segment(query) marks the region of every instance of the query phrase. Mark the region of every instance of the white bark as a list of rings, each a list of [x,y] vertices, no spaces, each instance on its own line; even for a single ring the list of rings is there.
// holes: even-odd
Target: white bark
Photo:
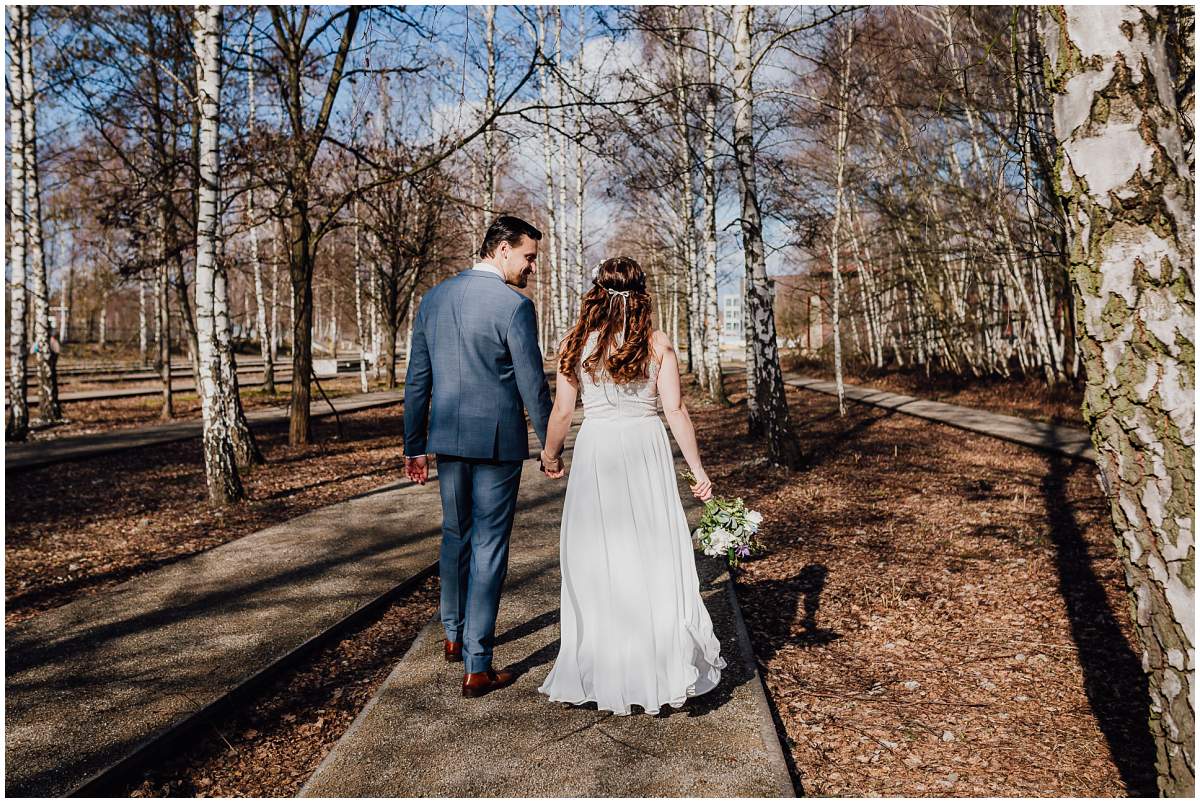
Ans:
[[[1043,16],[1048,81],[1054,92],[1054,128],[1060,147],[1056,178],[1070,230],[1070,272],[1076,296],[1076,317],[1088,382],[1083,407],[1098,455],[1101,482],[1108,497],[1148,677],[1151,731],[1157,742],[1158,791],[1168,797],[1194,797],[1195,382],[1194,185],[1159,9],[1148,6],[1057,6]]]
[[[485,226],[490,225],[494,218],[496,206],[496,172],[497,160],[494,125],[489,124],[483,132],[484,146],[484,174],[483,179],[485,183],[484,206]],[[490,118],[495,111],[496,97],[495,5],[487,5],[484,9],[486,29],[485,42],[487,57],[487,90],[485,100],[485,118]]]
[[[713,7],[707,4],[703,10],[706,35],[707,86],[704,113],[704,131],[705,145],[703,171],[704,198],[705,202],[703,238],[705,255],[703,276],[704,292],[704,368],[708,374],[704,385],[711,399],[721,402],[726,401],[721,370],[717,271],[718,249],[716,215],[717,200],[716,171],[716,108],[718,95],[717,72],[717,35]]]
[[[156,323],[160,379],[162,384],[163,397],[160,418],[166,420],[173,417],[173,396],[171,368],[168,266],[166,259],[166,211],[160,203],[157,213],[156,239],[157,243],[157,258]]]
[[[566,135],[565,86],[561,72],[561,58],[559,58],[559,71],[557,85],[558,105],[560,109],[558,127],[558,205],[560,230],[558,234],[559,250],[560,288],[562,292],[563,316],[567,329],[571,325],[578,300],[570,296],[566,265],[567,241],[567,202],[566,198],[567,172],[567,153],[568,149]],[[555,34],[555,49],[557,54],[561,54],[562,30],[562,6],[555,8],[556,25]]]
[[[63,417],[59,402],[55,358],[50,346],[51,318],[42,222],[37,120],[39,94],[35,86],[33,70],[33,39],[31,29],[31,6],[26,6],[20,20],[22,47],[22,93],[24,133],[22,143],[25,151],[24,180],[26,195],[25,221],[27,242],[28,276],[32,286],[34,344],[37,352],[37,367],[39,391],[39,418],[44,421],[58,421]]]
[[[209,497],[214,504],[222,505],[238,501],[243,495],[225,405],[216,304],[218,292],[218,228],[219,168],[218,135],[221,82],[220,75],[221,10],[219,6],[198,6],[195,11],[193,27],[195,42],[200,129],[197,133],[200,147],[196,254],[196,311],[204,433],[203,438]]]
[[[11,220],[9,239],[9,256],[11,276],[9,287],[9,407],[6,422],[6,439],[24,440],[28,433],[27,379],[26,280],[27,273],[25,163],[22,77],[24,50],[20,29],[25,10],[23,6],[10,6],[7,32],[10,78],[8,85],[10,100],[9,126],[11,139],[9,180]]]
[[[750,420],[751,432],[766,434],[769,460],[781,465],[794,466],[799,462],[799,448],[791,429],[779,358],[773,308],[773,291],[767,275],[757,183],[753,108],[754,98],[753,5],[734,6],[735,32],[733,44],[734,152],[741,194],[741,225],[745,255],[747,316],[744,323],[747,345],[747,364],[753,363],[753,381],[758,420]]]
[[[585,189],[585,174],[583,140],[584,132],[584,118],[582,106],[576,105],[574,110],[576,158],[576,214],[574,288],[577,309],[584,291],[584,229],[583,225]],[[579,48],[576,59],[574,74],[576,87],[581,89],[584,80],[583,65],[585,30],[584,26],[585,14],[581,5],[578,15],[578,30]]]
[[[832,319],[835,385],[840,415],[844,417],[846,412],[840,320],[841,298],[840,241],[849,127],[848,121],[850,62],[850,53],[853,42],[853,24],[849,22],[842,24],[839,34],[842,62],[840,66],[837,93],[837,121],[835,151],[836,174],[835,207],[829,249],[831,269],[832,301]]]
[[[694,253],[695,231],[689,125],[687,119],[688,94],[686,90],[687,77],[685,67],[682,17],[679,7],[672,7],[672,23],[675,30],[673,46],[673,104],[672,113],[676,136],[676,168],[679,184],[679,213],[682,230],[682,258],[686,289],[688,345],[687,366],[689,371],[698,371],[703,383],[707,381],[707,375],[703,369],[703,357],[697,354],[702,335],[697,324],[701,320],[697,276],[697,261]]]
[[[146,294],[146,282],[144,277],[139,276],[137,280],[138,290],[139,336],[139,363],[143,365],[147,364],[149,330],[148,325]]]
[[[359,346],[359,367],[360,389],[364,394],[369,390],[366,363],[366,333],[363,314],[361,268],[361,228],[359,216],[359,202],[356,198],[353,205],[354,231],[354,254],[353,261],[354,283],[354,298],[356,329]]]
[[[251,174],[247,197],[247,213],[250,236],[251,257],[256,307],[256,323],[263,362],[264,379],[263,388],[265,392],[274,395],[276,391],[273,346],[274,327],[268,329],[266,294],[264,290],[263,273],[259,245],[259,228],[256,217],[254,185],[255,177]],[[253,11],[248,33],[248,125],[250,140],[254,140],[256,113],[255,74],[256,51],[253,22]]]
[[[102,351],[106,347],[107,341],[107,320],[109,291],[106,289],[102,292],[99,307],[99,345]]]
[[[549,77],[547,68],[543,66],[539,68],[540,91],[542,103],[542,138],[547,218],[547,263],[549,278],[549,317],[551,328],[550,340],[556,353],[560,339],[565,335],[566,318],[565,295],[562,285],[561,245],[558,236],[558,218],[559,212],[556,201],[551,139]],[[545,52],[547,27],[545,6],[537,6],[538,23],[538,48]]]

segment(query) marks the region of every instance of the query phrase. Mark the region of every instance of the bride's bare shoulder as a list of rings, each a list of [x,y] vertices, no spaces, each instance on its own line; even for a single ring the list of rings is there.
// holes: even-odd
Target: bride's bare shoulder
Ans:
[[[652,352],[657,363],[661,363],[662,359],[669,353],[673,352],[673,343],[670,337],[664,332],[659,330],[654,330],[651,336],[651,342]]]

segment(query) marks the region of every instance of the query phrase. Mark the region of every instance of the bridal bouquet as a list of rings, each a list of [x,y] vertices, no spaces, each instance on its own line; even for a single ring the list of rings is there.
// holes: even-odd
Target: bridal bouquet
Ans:
[[[742,498],[728,499],[714,497],[705,502],[704,512],[698,527],[692,534],[699,540],[703,553],[710,556],[724,556],[732,567],[738,566],[741,560],[756,552],[761,552],[764,548],[755,536],[763,520],[762,513],[747,509]],[[694,484],[695,478],[686,469],[680,476]]]

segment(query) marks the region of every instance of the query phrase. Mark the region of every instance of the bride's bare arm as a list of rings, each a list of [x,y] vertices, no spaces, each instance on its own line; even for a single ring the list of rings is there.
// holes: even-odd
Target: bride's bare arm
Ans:
[[[547,439],[543,453],[545,457],[555,462],[560,456],[565,444],[565,440],[570,428],[578,394],[578,390],[569,377],[560,372],[557,375],[554,401],[547,428]]]
[[[688,466],[697,481],[692,486],[692,493],[703,502],[712,496],[712,485],[702,465],[694,428],[682,397],[678,359],[677,355],[669,339],[664,333],[656,332],[654,336],[655,351],[661,356],[657,385],[659,395],[668,424]]]

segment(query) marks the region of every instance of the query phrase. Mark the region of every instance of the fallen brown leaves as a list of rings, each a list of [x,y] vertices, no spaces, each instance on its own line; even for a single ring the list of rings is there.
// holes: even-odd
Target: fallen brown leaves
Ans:
[[[1038,377],[998,377],[980,378],[946,374],[926,376],[920,367],[902,369],[890,368],[884,370],[851,365],[846,367],[843,381],[877,389],[1042,421],[1081,427],[1085,426],[1081,411],[1082,388],[1066,382],[1050,388]],[[833,372],[827,360],[815,360],[789,355],[784,368],[807,376],[832,380]]]
[[[742,497],[767,518],[762,534],[769,553],[746,564],[736,581],[754,646],[805,795],[821,796],[1103,796],[1154,793],[1153,746],[1147,732],[1147,699],[1107,506],[1090,466],[877,408],[852,403],[842,420],[832,396],[791,390],[792,419],[808,463],[791,473],[764,464],[762,445],[745,438],[744,383],[730,381],[735,407],[720,410],[695,397],[689,401],[718,495]]]
[[[268,463],[243,474],[248,500],[228,511],[213,509],[207,501],[203,462],[198,439],[114,453],[106,457],[9,473],[6,479],[5,545],[6,621],[8,625],[86,594],[104,591],[134,576],[402,477],[402,406],[396,405],[343,415],[344,438],[337,439],[333,420],[313,419],[314,445],[289,448],[285,423],[255,428]]]

